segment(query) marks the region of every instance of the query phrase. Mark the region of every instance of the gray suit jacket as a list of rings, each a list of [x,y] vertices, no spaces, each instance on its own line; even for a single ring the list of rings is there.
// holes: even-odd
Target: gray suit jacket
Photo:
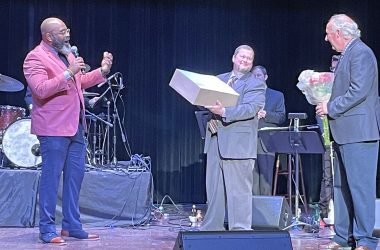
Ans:
[[[335,72],[335,78],[332,90],[331,100],[328,103],[328,110],[329,122],[331,133],[335,142],[339,144],[343,144],[375,140],[379,139],[380,110],[378,96],[378,74],[377,61],[375,56],[371,49],[358,38],[350,44],[338,65]]]
[[[258,121],[257,114],[260,109],[264,106],[266,85],[263,81],[256,79],[251,73],[247,73],[234,83],[235,84],[231,87],[240,95],[236,106],[232,107],[226,107],[225,117],[215,116],[213,117],[217,119],[218,132],[217,133],[219,150],[222,158],[229,159],[249,159],[256,158],[257,152],[257,139]],[[208,151],[211,134],[207,129],[205,141],[205,154]],[[223,81],[226,82],[230,79],[231,72],[217,76]]]

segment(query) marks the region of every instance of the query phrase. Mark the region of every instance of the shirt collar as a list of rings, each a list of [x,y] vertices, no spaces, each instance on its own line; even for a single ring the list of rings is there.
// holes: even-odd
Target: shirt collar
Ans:
[[[42,42],[47,49],[51,52],[57,55],[58,55],[58,51],[56,50],[50,45],[43,41]]]
[[[348,48],[357,38],[355,38],[351,40],[345,47],[342,53],[341,54],[343,57],[346,52]]]
[[[236,79],[238,80],[245,74],[242,73],[238,73],[240,72],[234,73],[236,72],[232,71],[229,79],[230,79],[234,77],[238,78]]]

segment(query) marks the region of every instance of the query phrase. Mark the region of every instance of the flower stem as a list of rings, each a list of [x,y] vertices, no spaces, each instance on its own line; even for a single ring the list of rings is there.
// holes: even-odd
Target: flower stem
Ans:
[[[330,134],[329,130],[329,126],[327,116],[322,116],[324,117],[321,117],[323,124],[323,134],[324,144],[327,145],[331,145]]]

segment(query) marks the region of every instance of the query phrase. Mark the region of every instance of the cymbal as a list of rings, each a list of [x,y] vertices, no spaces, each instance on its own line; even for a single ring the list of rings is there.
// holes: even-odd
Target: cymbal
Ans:
[[[86,92],[84,89],[83,92],[83,96],[86,97],[94,97],[100,95],[98,93],[92,92]]]
[[[24,85],[19,81],[11,77],[0,74],[0,91],[9,92],[15,92],[20,91],[24,89]]]

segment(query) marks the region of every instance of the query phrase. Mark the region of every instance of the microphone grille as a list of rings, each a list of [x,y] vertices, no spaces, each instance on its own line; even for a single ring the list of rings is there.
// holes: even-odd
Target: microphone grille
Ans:
[[[78,49],[77,46],[72,46],[71,48],[71,52],[75,54],[78,53]]]

